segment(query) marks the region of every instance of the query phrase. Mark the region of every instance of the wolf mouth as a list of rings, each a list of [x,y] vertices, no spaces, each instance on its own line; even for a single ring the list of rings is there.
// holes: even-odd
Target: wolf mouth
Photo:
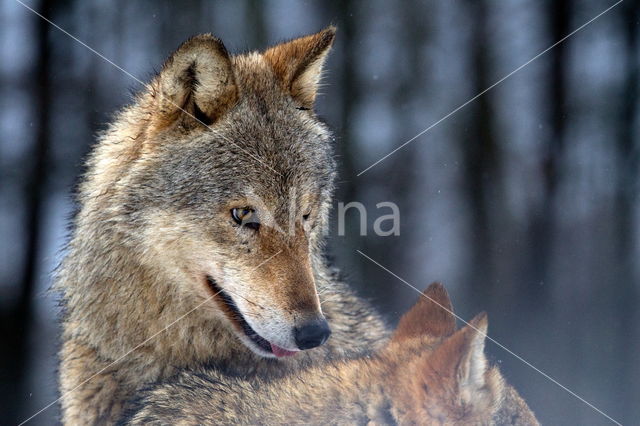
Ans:
[[[294,351],[288,351],[273,344],[260,336],[248,323],[229,294],[220,288],[212,277],[208,276],[206,278],[209,289],[214,293],[215,299],[222,308],[224,312],[227,316],[249,339],[253,343],[266,353],[276,355],[277,357],[284,356],[293,355]]]

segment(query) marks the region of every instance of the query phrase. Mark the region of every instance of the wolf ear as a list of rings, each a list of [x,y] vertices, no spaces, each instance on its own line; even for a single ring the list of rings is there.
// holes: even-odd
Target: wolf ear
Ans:
[[[484,352],[485,341],[488,324],[486,313],[482,313],[477,316],[465,327],[459,330],[440,345],[428,359],[430,367],[439,376],[453,381],[454,389],[457,389],[463,402],[476,404],[481,401],[472,398],[480,398],[486,383],[486,373],[488,369],[488,364]]]
[[[178,119],[185,111],[191,120],[195,119],[207,125],[211,124],[236,102],[238,96],[238,92],[228,52],[221,41],[209,34],[204,34],[192,38],[183,43],[164,64],[157,80],[156,94],[157,110],[153,117],[156,127],[161,128],[166,127]]]
[[[401,384],[400,393],[395,399],[402,409],[403,399],[409,400],[408,411],[413,411],[439,419],[447,419],[458,424],[489,424],[504,395],[504,381],[498,370],[490,367],[484,353],[484,348],[488,322],[486,314],[482,313],[469,322],[467,326],[459,330],[445,340],[431,352],[424,352],[411,367],[409,374]]]
[[[263,55],[292,97],[298,101],[302,107],[311,109],[314,103],[322,73],[322,68],[335,37],[336,29],[333,25],[320,32],[277,45],[266,50]]]
[[[406,339],[428,335],[436,337],[445,337],[451,335],[455,330],[455,318],[453,314],[453,310],[449,296],[443,285],[439,283],[432,283],[423,293],[416,304],[405,314],[403,315],[393,336],[393,341],[400,341]]]

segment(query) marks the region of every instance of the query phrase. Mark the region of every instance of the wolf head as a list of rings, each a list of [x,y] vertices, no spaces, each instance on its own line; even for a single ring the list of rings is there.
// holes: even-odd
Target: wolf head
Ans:
[[[388,373],[388,397],[391,402],[391,412],[398,424],[445,424],[468,425],[502,424],[525,425],[539,425],[534,414],[514,389],[507,384],[497,368],[490,365],[484,353],[485,340],[487,336],[488,321],[485,313],[479,314],[462,328],[456,331],[456,322],[449,296],[444,287],[437,282],[427,288],[415,306],[402,317],[392,338],[382,355],[382,365],[392,367]]]
[[[265,50],[231,57],[220,40],[205,34],[186,41],[167,61],[132,109],[125,111],[110,131],[131,134],[125,141],[110,144],[108,135],[93,157],[90,168],[117,196],[119,231],[126,234],[125,241],[138,249],[145,263],[166,276],[207,315],[219,316],[252,351],[267,357],[291,355],[295,351],[320,346],[331,332],[323,315],[315,286],[314,265],[318,260],[333,187],[335,169],[330,132],[312,111],[324,63],[336,31],[333,27]]]

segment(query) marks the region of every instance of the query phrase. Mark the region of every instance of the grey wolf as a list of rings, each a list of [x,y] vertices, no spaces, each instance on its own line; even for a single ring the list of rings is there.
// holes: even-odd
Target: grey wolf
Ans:
[[[231,57],[221,41],[210,35],[197,36],[184,43],[166,62],[159,73],[100,137],[87,162],[87,171],[78,189],[79,209],[67,254],[56,277],[56,287],[61,291],[64,306],[63,345],[60,354],[60,387],[64,423],[93,423],[117,419],[126,401],[144,385],[203,364],[222,366],[231,374],[280,373],[331,357],[342,357],[377,347],[388,333],[382,321],[366,302],[356,297],[325,264],[322,253],[322,230],[326,225],[335,172],[330,130],[314,116],[313,105],[323,65],[334,38],[334,27],[260,51]]]

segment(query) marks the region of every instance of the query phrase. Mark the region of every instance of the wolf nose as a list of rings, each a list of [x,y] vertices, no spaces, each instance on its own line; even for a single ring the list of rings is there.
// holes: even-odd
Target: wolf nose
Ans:
[[[311,321],[303,325],[304,326],[294,328],[294,335],[296,344],[300,350],[310,349],[324,344],[331,334],[330,328],[326,320],[324,318]]]

